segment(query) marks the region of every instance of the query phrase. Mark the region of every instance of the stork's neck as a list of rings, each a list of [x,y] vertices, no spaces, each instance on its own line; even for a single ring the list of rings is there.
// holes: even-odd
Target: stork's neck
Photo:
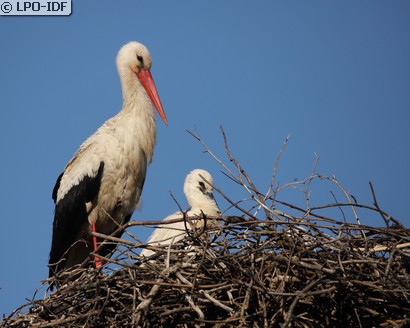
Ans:
[[[139,81],[135,73],[128,68],[118,68],[119,75],[121,84],[123,97],[124,107],[128,107],[128,105],[131,105],[144,95],[146,97],[148,97],[143,87]]]
[[[156,132],[155,113],[150,99],[135,73],[128,69],[118,69],[119,73],[123,96],[123,105],[122,109],[118,115],[122,118],[123,123],[129,127],[123,131],[128,134],[128,140],[135,144],[139,144],[148,158],[149,163],[151,161],[156,140]]]
[[[195,202],[190,202],[191,206],[191,213],[199,215],[202,211],[205,215],[212,216],[216,216],[220,214],[220,211],[218,206],[215,200],[212,200],[208,198],[206,201],[199,202],[193,201]]]

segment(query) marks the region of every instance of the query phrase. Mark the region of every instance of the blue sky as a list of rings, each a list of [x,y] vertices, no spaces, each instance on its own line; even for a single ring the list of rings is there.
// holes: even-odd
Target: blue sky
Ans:
[[[263,192],[269,187],[274,162],[286,137],[292,134],[277,170],[277,183],[283,184],[309,176],[317,153],[320,158],[317,171],[330,176],[335,175],[343,186],[362,203],[372,205],[368,182],[372,180],[381,208],[410,226],[407,205],[409,200],[410,84],[410,1],[238,1],[121,1],[121,6],[113,1],[73,1],[73,14],[68,17],[0,17],[0,123],[0,142],[2,153],[0,164],[1,227],[0,313],[9,313],[30,298],[46,277],[54,207],[50,194],[57,177],[80,144],[104,122],[121,109],[121,91],[115,65],[115,54],[124,43],[134,40],[144,43],[150,50],[153,60],[152,72],[169,121],[168,127],[157,119],[158,140],[153,163],[149,169],[144,189],[142,210],[134,213],[133,220],[159,220],[178,209],[168,192],[173,193],[182,206],[188,206],[181,190],[185,175],[194,168],[205,168],[214,176],[215,184],[236,201],[247,195],[221,174],[220,167],[185,130],[196,131],[218,156],[228,163],[219,127],[223,126],[233,153]],[[326,204],[334,201],[330,191],[335,187],[328,183],[317,181],[312,185],[311,199],[314,204]],[[293,191],[284,193],[283,200],[303,204],[302,194]],[[362,221],[369,224],[382,225],[380,217],[363,213]],[[144,241],[151,230],[140,228],[131,231]],[[222,209],[228,209],[228,204],[216,195]]]

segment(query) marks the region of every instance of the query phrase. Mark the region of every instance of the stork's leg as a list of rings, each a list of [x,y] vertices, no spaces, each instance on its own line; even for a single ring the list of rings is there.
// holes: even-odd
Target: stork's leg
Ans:
[[[94,259],[96,268],[100,267],[102,264],[101,259],[96,255],[95,254]],[[95,235],[93,235],[93,239],[94,253],[97,254],[96,252],[98,247],[97,239]],[[91,224],[92,232],[96,232],[95,222],[93,220]]]

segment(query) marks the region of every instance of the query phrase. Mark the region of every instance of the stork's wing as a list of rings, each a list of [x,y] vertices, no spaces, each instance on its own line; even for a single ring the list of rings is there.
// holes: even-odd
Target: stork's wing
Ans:
[[[70,164],[76,165],[71,162],[57,179],[56,184],[53,190],[52,197],[56,204],[53,225],[53,233],[52,242],[49,260],[49,278],[63,269],[69,254],[71,246],[75,243],[81,229],[88,220],[87,214],[86,203],[97,200],[104,168],[104,161],[96,162],[94,169],[89,167],[87,171],[83,172],[79,170],[70,170]],[[65,175],[72,175],[74,171],[77,176],[74,184],[72,176],[65,179]],[[62,187],[65,193],[60,193]],[[71,185],[67,186],[68,182]]]
[[[147,244],[154,246],[167,245],[173,244],[177,243],[185,238],[186,232],[185,223],[182,221],[169,224],[159,225],[152,233],[147,242]],[[184,214],[180,212],[176,212],[168,216],[162,221],[170,221],[176,219],[182,219]],[[151,256],[155,252],[144,247],[140,254],[146,257]]]

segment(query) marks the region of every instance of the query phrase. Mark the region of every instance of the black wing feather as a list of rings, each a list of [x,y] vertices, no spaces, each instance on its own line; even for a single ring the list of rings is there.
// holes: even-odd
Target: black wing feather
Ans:
[[[71,188],[64,197],[56,204],[53,225],[53,232],[52,243],[49,260],[49,277],[51,277],[63,269],[71,247],[75,242],[81,228],[88,219],[86,208],[86,203],[97,199],[100,187],[105,163],[101,161],[96,175],[92,177],[86,176],[76,185]],[[61,179],[64,174],[64,171],[58,178],[52,194],[52,199],[56,202],[57,196],[57,192],[60,186]]]
[[[55,203],[56,203],[57,197],[57,193],[60,186],[60,184],[62,177],[64,173],[65,172],[62,172],[57,179],[57,180],[52,192],[52,198],[54,202]]]

